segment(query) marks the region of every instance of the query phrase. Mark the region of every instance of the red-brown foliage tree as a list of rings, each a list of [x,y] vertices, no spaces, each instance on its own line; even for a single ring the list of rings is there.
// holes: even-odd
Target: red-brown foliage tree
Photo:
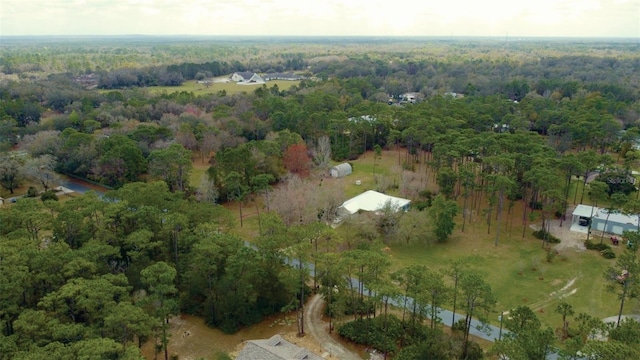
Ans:
[[[307,148],[305,144],[301,143],[298,144],[290,145],[286,150],[283,157],[284,164],[288,171],[292,173],[297,174],[300,176],[304,176],[308,175],[311,164],[311,158],[309,157]]]

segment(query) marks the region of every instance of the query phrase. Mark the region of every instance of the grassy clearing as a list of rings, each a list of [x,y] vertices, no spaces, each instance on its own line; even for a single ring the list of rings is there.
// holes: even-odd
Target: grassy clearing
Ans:
[[[191,92],[196,96],[200,95],[217,94],[224,90],[228,95],[246,92],[247,93],[251,93],[263,85],[239,85],[233,82],[225,83],[211,83],[208,87],[203,84],[199,84],[194,80],[184,82],[181,86],[165,86],[149,87],[147,88],[150,93],[154,95],[159,95],[163,93],[171,94],[172,93],[185,91],[186,92]],[[271,88],[275,85],[277,85],[280,91],[287,90],[292,86],[299,84],[299,81],[291,81],[277,80],[275,81],[270,81],[265,84],[267,88]]]
[[[374,170],[374,161],[372,152],[365,153],[358,160],[349,161],[352,165],[354,172],[343,180],[345,198],[348,199],[368,190],[376,190],[375,178],[382,176],[392,179],[392,183],[396,185],[400,183],[400,165],[398,165],[397,154],[395,151],[384,151],[381,158],[376,160]],[[396,189],[391,189],[388,194],[395,195],[399,195]],[[362,183],[359,185],[355,184],[358,179]]]
[[[197,188],[200,184],[203,176],[206,175],[207,170],[211,165],[205,161],[204,164],[199,155],[195,153],[192,162],[192,169],[189,178],[189,184],[192,186]]]
[[[527,236],[523,240],[520,235],[503,237],[498,247],[493,246],[493,236],[478,232],[477,227],[471,226],[476,229],[463,233],[458,232],[446,243],[426,246],[421,244],[403,245],[392,245],[389,253],[394,263],[394,268],[399,268],[413,264],[424,264],[436,269],[445,269],[451,259],[467,258],[470,266],[478,271],[491,286],[498,300],[494,315],[489,318],[495,323],[500,311],[507,311],[520,305],[529,306],[536,311],[544,324],[554,327],[560,326],[559,315],[554,312],[557,305],[564,300],[571,304],[577,313],[584,312],[603,318],[615,314],[619,304],[614,295],[605,291],[603,273],[608,266],[614,264],[614,260],[606,260],[595,252],[577,252],[570,250],[560,253],[550,264],[546,259],[546,253],[542,250],[540,241]]]

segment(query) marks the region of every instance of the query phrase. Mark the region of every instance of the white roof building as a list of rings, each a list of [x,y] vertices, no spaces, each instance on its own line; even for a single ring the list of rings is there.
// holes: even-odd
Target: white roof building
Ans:
[[[258,74],[251,72],[237,72],[231,75],[231,80],[237,82],[237,84],[243,85],[254,84],[264,84],[265,82]]]
[[[411,201],[407,199],[387,195],[372,190],[368,190],[363,193],[352,198],[344,202],[338,209],[338,213],[342,215],[349,215],[354,214],[361,210],[364,211],[375,212],[383,209],[388,203],[398,211],[401,210],[407,211]]]
[[[572,213],[573,217],[572,221],[571,230],[585,232],[587,227],[586,225],[577,226],[580,218],[589,220],[591,224],[591,229],[613,234],[622,235],[624,231],[637,231],[640,218],[635,214],[627,214],[614,210],[610,212],[606,209],[579,204],[576,207]]]

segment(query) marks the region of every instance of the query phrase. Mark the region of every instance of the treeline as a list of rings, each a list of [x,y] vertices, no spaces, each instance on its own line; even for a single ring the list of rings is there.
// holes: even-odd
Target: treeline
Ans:
[[[248,142],[260,143],[273,140],[285,131],[299,137],[295,142],[304,143],[312,155],[322,137],[329,139],[331,159],[338,161],[355,158],[377,146],[384,148],[405,147],[409,155],[403,160],[410,168],[415,161],[434,161],[436,172],[443,166],[457,170],[470,159],[497,155],[500,149],[510,149],[512,145],[481,146],[481,144],[520,138],[545,144],[543,154],[552,151],[563,154],[576,150],[593,149],[600,153],[616,151],[632,165],[639,103],[626,103],[580,87],[567,98],[560,87],[544,96],[530,90],[517,103],[503,95],[469,96],[459,99],[448,96],[429,97],[412,106],[391,106],[375,100],[385,95],[365,78],[336,79],[320,82],[306,80],[285,92],[275,88],[259,87],[253,93],[224,96],[220,94],[198,96],[185,92],[153,96],[140,89],[99,93],[84,90],[67,79],[57,77],[38,84],[4,83],[2,90],[0,133],[6,148],[18,144],[35,155],[54,155],[57,171],[99,181],[112,187],[136,180],[148,171],[151,152],[165,150],[172,142],[214,164],[213,153],[222,156],[226,150]],[[260,152],[281,159],[287,147],[280,143],[261,148]],[[513,82],[511,91],[518,93],[526,91],[527,83]],[[48,113],[46,122],[39,121],[46,106],[57,111]],[[546,137],[544,139],[523,135],[530,131]],[[277,181],[283,171],[269,170]],[[531,156],[533,147],[527,147],[522,155]],[[280,150],[280,155],[266,148],[271,146]],[[250,176],[244,176],[244,185],[249,186]],[[272,168],[283,168],[287,164],[283,163]],[[442,151],[449,157],[440,159]],[[130,170],[124,175],[125,164]],[[110,161],[119,156],[119,162]],[[520,183],[522,174],[516,177]]]
[[[118,69],[105,73],[99,74],[98,87],[104,89],[117,89],[135,87],[162,86],[179,86],[186,80],[180,72],[161,68],[152,68],[150,69]]]
[[[113,44],[106,40],[96,42],[102,46],[81,43],[76,47],[64,42],[57,44],[46,43],[46,48],[28,43],[1,48],[0,65],[5,73],[15,73],[26,77],[62,73],[79,74],[102,73],[106,87],[113,86],[115,79],[123,78],[123,86],[134,84],[131,77],[120,73],[122,69],[156,68],[152,81],[139,82],[146,85],[170,83],[167,74],[181,74],[184,79],[194,79],[198,73],[227,74],[237,71],[274,72],[310,70],[320,78],[363,77],[387,94],[396,96],[406,92],[420,92],[427,96],[449,92],[484,95],[503,93],[512,81],[525,82],[542,96],[559,88],[563,97],[570,97],[581,87],[624,102],[631,102],[638,98],[637,71],[640,61],[636,55],[638,46],[632,42],[567,42],[527,41],[509,42],[493,41],[390,39],[329,39],[324,43],[316,39],[307,41],[293,40],[294,50],[281,41],[263,41],[232,42],[218,41],[204,42],[191,39],[167,40],[161,47],[150,40]],[[527,92],[521,92],[510,96],[516,101]],[[149,71],[140,71],[140,79],[147,79]],[[114,75],[106,75],[115,70]]]

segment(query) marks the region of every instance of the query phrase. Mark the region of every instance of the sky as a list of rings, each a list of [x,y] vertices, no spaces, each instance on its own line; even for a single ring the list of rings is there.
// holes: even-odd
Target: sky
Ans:
[[[489,36],[530,37],[534,36],[555,37],[615,37],[640,38],[640,0],[398,0],[151,0],[0,0],[0,35],[197,35],[372,36]]]

